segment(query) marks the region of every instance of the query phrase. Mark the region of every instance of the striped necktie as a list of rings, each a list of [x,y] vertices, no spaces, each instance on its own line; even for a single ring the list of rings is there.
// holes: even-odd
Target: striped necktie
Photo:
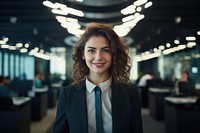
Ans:
[[[100,87],[96,86],[98,87],[95,87],[95,102],[96,116],[96,133],[103,133],[103,125],[102,116],[102,112],[101,97],[101,91]]]

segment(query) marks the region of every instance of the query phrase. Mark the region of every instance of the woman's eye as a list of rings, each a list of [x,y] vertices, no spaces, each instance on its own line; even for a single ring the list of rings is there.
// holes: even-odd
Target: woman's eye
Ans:
[[[106,53],[110,53],[110,50],[109,49],[105,49],[101,52]]]
[[[92,49],[91,49],[87,51],[90,53],[94,53],[96,51]]]

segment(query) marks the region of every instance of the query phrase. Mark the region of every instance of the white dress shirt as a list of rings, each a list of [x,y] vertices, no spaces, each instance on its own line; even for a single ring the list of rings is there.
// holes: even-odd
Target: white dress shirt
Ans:
[[[112,133],[112,125],[111,102],[111,90],[110,86],[112,81],[112,78],[109,78],[108,80],[104,82],[99,84],[98,86],[100,87],[102,92],[101,96],[102,100],[102,111],[103,123],[104,133]],[[95,108],[95,92],[94,88],[97,86],[91,82],[87,79],[86,80],[86,89],[87,87],[86,96],[87,105],[88,123],[88,129],[89,133],[96,133],[96,125]]]
[[[146,74],[144,75],[143,75],[139,81],[138,86],[141,87],[146,87],[147,85],[147,80],[153,79],[152,78],[150,74]]]

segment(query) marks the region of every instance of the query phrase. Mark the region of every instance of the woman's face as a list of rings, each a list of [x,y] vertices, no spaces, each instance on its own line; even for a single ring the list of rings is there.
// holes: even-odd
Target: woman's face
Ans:
[[[101,36],[92,36],[86,43],[86,44],[84,48],[84,53],[82,58],[85,59],[87,65],[90,71],[90,75],[108,75],[109,73],[109,69],[111,65],[112,61],[112,56],[109,43],[107,39],[105,37]]]
[[[183,81],[187,81],[188,80],[188,76],[187,73],[183,72],[182,75],[182,79]]]

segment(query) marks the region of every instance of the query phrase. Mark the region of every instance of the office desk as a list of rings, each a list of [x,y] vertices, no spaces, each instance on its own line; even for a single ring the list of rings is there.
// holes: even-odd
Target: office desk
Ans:
[[[58,97],[58,89],[51,88],[48,92],[48,108],[54,108],[56,105]]]
[[[53,83],[51,84],[52,88],[57,90],[57,99],[59,96],[60,90],[63,86],[63,82],[59,82],[57,83]]]
[[[142,108],[148,108],[149,107],[148,102],[148,92],[149,88],[147,86],[145,87],[137,87],[139,88],[139,92],[141,100]]]
[[[47,113],[48,102],[47,99],[48,101],[47,96],[48,88],[44,87],[46,88],[40,88],[38,89],[34,88],[35,93],[35,97],[32,98],[31,103],[31,120],[34,121],[38,121],[42,119]]]
[[[176,98],[174,97],[166,97],[165,100],[165,129],[166,133],[199,133],[200,131],[200,110],[195,108],[194,105],[196,101],[197,98],[195,97]]]
[[[48,92],[48,108],[54,108],[56,106],[59,94],[60,89],[62,86],[62,84],[60,83],[52,83],[51,86],[51,88]]]
[[[164,98],[170,94],[170,89],[166,88],[149,88],[149,110],[150,114],[154,119],[159,120],[163,120],[164,118]]]
[[[31,119],[30,117],[31,111],[30,98],[26,97],[12,97],[13,103],[14,104],[13,107],[10,108],[5,110],[0,110],[0,132],[3,133],[30,133],[30,123]]]

